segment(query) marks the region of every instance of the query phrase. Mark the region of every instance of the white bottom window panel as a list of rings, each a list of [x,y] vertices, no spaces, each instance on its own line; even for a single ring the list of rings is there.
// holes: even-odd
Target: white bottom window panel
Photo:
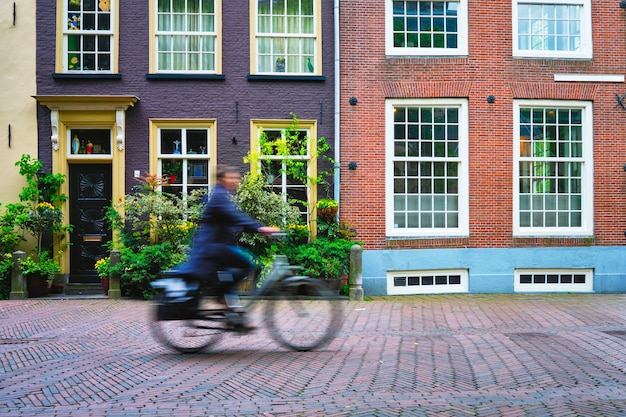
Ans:
[[[516,269],[515,274],[514,292],[593,292],[593,269]]]
[[[468,274],[467,270],[434,270],[432,271],[391,271],[387,273],[387,294],[392,295],[436,294],[451,293],[464,293],[468,292]]]

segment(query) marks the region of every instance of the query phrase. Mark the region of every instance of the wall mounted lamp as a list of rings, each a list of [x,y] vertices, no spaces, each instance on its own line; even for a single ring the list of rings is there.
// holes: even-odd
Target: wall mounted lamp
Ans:
[[[348,163],[348,169],[351,170],[356,170],[358,166],[356,162],[352,161]]]
[[[626,9],[626,2],[625,0],[621,0],[619,4],[620,8],[625,9]]]
[[[496,101],[496,97],[493,95],[488,95],[486,99],[487,103],[490,103],[491,104],[495,102]]]
[[[237,141],[236,137],[233,136],[233,137],[231,141],[233,145],[237,145]]]
[[[351,98],[350,96],[349,103],[350,105],[354,106],[358,103],[358,99],[356,97],[352,96]]]

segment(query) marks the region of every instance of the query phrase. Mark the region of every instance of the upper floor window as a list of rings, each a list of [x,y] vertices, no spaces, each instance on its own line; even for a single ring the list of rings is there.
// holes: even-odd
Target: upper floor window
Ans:
[[[468,55],[468,37],[467,0],[445,0],[433,1],[399,0],[387,0],[385,4],[386,22],[386,54],[391,55],[430,55],[435,56]]]
[[[117,71],[116,58],[116,36],[115,32],[117,13],[116,9],[117,5],[117,0],[63,0],[62,59],[62,67],[59,72],[88,73],[94,73],[101,72],[112,73]]]
[[[321,75],[321,5],[320,0],[252,0],[253,5],[251,13],[252,19],[252,30],[254,41],[252,46],[251,73],[258,74]]]
[[[418,236],[464,236],[468,234],[469,204],[468,191],[468,133],[467,102],[463,100],[400,100],[388,100],[386,111],[386,182],[388,188],[386,206],[387,235],[399,237]]]
[[[156,16],[155,47],[156,62],[153,66],[153,72],[170,73],[217,73],[221,71],[219,64],[220,36],[220,20],[221,0],[157,0]]]
[[[590,103],[572,102],[556,102],[521,100],[515,104],[515,112],[518,137],[518,144],[515,148],[517,162],[515,166],[514,233],[518,235],[546,236],[553,235],[589,235],[593,233],[593,170],[592,111]]]
[[[591,4],[590,0],[553,0],[548,2],[539,0],[517,0],[514,5],[513,14],[514,56],[554,58],[592,58]]]

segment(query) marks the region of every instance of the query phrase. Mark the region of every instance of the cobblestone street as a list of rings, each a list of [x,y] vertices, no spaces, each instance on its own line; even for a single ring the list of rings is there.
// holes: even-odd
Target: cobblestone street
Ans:
[[[251,312],[260,328],[255,333],[239,336],[228,334],[209,351],[196,354],[177,354],[156,343],[149,332],[150,302],[133,300],[85,299],[40,299],[0,301],[0,416],[423,416],[626,416],[626,294],[500,295],[452,295],[409,297],[383,297],[361,302],[344,302],[344,326],[334,341],[320,351],[292,352],[276,344],[262,325],[262,310],[258,307]]]

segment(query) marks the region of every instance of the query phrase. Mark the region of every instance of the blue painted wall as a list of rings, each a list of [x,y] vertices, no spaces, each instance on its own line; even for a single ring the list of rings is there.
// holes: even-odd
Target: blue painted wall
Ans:
[[[363,289],[365,295],[387,295],[387,271],[455,269],[467,269],[469,273],[469,293],[512,293],[514,289],[514,270],[522,268],[594,268],[593,291],[600,293],[612,293],[626,292],[626,246],[609,247],[584,247],[516,248],[423,249],[417,250],[363,250]]]

